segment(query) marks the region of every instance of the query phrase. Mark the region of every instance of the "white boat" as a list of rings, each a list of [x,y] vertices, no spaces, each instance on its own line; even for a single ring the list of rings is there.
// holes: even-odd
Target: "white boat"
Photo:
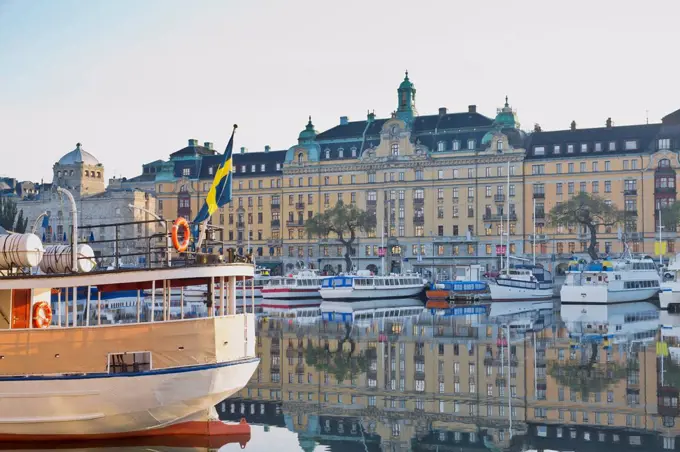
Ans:
[[[253,264],[237,263],[202,265],[188,253],[183,266],[100,271],[79,270],[74,244],[72,271],[49,270],[48,274],[35,276],[25,270],[41,262],[44,248],[39,238],[33,234],[0,235],[0,311],[8,314],[0,324],[0,353],[3,365],[0,369],[0,391],[2,395],[0,417],[0,441],[62,441],[82,438],[102,440],[127,437],[181,434],[215,434],[224,424],[209,421],[215,405],[243,388],[260,362],[256,354],[255,314],[236,314],[236,301],[233,293],[221,299],[207,317],[171,320],[169,312],[171,286],[208,284],[218,281],[226,285],[238,278],[253,277]],[[152,314],[158,299],[162,301],[160,318],[154,321],[104,325],[101,320],[100,294],[126,290],[142,291],[151,288]],[[63,299],[64,288],[95,287],[99,290],[95,300],[87,293],[85,316],[78,320],[77,295]],[[53,290],[60,301],[54,314],[49,307]],[[73,218],[77,218],[75,204],[71,197]],[[154,287],[163,287],[159,297]]]
[[[262,300],[262,289],[267,286],[268,286],[272,278],[268,269],[262,268],[257,268],[253,280],[249,280],[245,282],[245,298],[249,300],[254,297],[256,306],[260,304]],[[241,280],[236,283],[236,297],[239,299],[244,297],[244,282]]]
[[[680,309],[680,254],[677,254],[669,263],[669,265],[662,271],[662,281],[659,296],[660,308],[676,314]]]
[[[359,301],[348,303],[329,301],[323,301],[320,307],[321,315],[322,319],[330,322],[353,323],[357,325],[364,326],[378,320],[409,317],[417,318],[423,313],[424,307],[423,302],[416,298],[409,299],[387,300]]]
[[[284,276],[271,277],[269,284],[261,289],[263,308],[277,308],[308,307],[320,305],[321,300],[319,292],[321,285],[321,278],[315,270],[304,269]]]
[[[378,276],[367,270],[359,270],[355,274],[341,275],[323,278],[321,288],[319,292],[321,297],[325,301],[349,302],[406,298],[416,297],[422,293],[427,282],[417,274],[392,274],[384,276]]]
[[[617,260],[580,264],[574,260],[570,263],[565,282],[561,289],[560,296],[562,304],[602,304],[625,303],[649,300],[660,292],[660,277],[655,264],[651,258],[642,258],[624,257]]]
[[[520,265],[502,270],[499,275],[489,281],[489,287],[491,295],[492,302],[507,301],[540,301],[551,300],[553,297],[553,282],[551,273],[542,267],[526,265]]]

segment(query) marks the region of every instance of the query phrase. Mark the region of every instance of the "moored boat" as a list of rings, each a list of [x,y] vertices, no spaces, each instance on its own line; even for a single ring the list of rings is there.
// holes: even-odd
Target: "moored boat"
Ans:
[[[284,276],[272,277],[267,286],[261,289],[263,308],[281,308],[318,306],[321,301],[319,290],[321,286],[321,278],[315,270],[304,269]]]
[[[551,273],[540,266],[528,265],[519,265],[502,270],[496,278],[492,278],[489,285],[492,301],[532,301],[549,300],[553,298],[553,282]]]
[[[375,275],[367,270],[360,270],[353,274],[333,276],[324,278],[319,293],[323,301],[349,302],[406,298],[416,297],[423,292],[426,281],[417,274],[393,274],[382,276]]]

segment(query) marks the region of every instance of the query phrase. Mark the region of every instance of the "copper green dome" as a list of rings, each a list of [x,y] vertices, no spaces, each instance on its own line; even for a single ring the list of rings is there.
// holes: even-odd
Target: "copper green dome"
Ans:
[[[407,89],[413,89],[414,87],[413,83],[410,80],[408,76],[408,71],[406,71],[404,80],[402,82],[399,87],[400,90]]]
[[[509,105],[508,100],[507,95],[505,104],[503,108],[499,110],[493,124],[499,128],[519,128],[520,124],[516,114]]]
[[[300,144],[307,142],[311,142],[315,140],[317,133],[315,129],[310,116],[309,115],[309,120],[305,128],[299,135],[298,140]]]

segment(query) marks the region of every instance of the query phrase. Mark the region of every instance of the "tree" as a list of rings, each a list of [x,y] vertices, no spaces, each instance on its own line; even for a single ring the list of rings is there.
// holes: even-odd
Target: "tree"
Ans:
[[[609,227],[613,226],[621,221],[624,213],[612,204],[608,204],[603,198],[583,192],[581,192],[566,202],[555,205],[549,214],[549,221],[552,226],[563,226],[569,224],[576,224],[585,227],[590,234],[590,243],[588,247],[588,252],[592,260],[597,260],[598,256],[596,252],[597,238],[597,234],[599,226]]]
[[[356,342],[351,336],[351,325],[346,322],[344,337],[339,340],[337,347],[335,351],[331,351],[328,345],[323,345],[315,346],[310,343],[305,350],[305,360],[308,365],[313,367],[320,372],[326,372],[334,376],[337,382],[341,383],[347,380],[352,380],[359,375],[365,373],[368,368],[368,359],[365,352],[361,351],[358,355],[354,355],[356,348]],[[343,345],[349,341],[351,347],[349,351],[345,351]]]
[[[680,203],[676,202],[669,206],[661,209],[661,223],[664,229],[662,230],[670,232],[676,231],[677,227],[680,222]],[[655,220],[655,230],[659,231],[658,230],[658,216]]]
[[[0,197],[0,226],[7,230],[20,233],[25,232],[27,227],[28,219],[23,217],[23,210],[18,211],[16,202],[12,199],[7,197]],[[17,219],[16,228],[14,224],[15,218]],[[17,212],[19,217],[17,218]]]
[[[374,214],[362,210],[358,208],[353,204],[345,205],[342,201],[338,201],[336,205],[331,209],[322,213],[318,213],[313,217],[307,220],[305,227],[306,231],[310,234],[314,234],[320,237],[325,237],[332,233],[336,235],[338,240],[345,248],[345,252],[344,256],[346,264],[346,271],[351,270],[352,262],[351,257],[352,247],[357,237],[357,233],[374,229],[376,225],[376,218]]]

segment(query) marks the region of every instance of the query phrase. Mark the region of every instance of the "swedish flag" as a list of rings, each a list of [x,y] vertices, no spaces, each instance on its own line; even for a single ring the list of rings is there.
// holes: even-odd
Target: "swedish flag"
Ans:
[[[232,198],[232,154],[234,133],[237,126],[236,123],[233,128],[232,134],[225,151],[222,163],[216,171],[213,183],[209,191],[204,204],[194,220],[194,223],[199,223],[206,220],[220,207],[230,202]]]

